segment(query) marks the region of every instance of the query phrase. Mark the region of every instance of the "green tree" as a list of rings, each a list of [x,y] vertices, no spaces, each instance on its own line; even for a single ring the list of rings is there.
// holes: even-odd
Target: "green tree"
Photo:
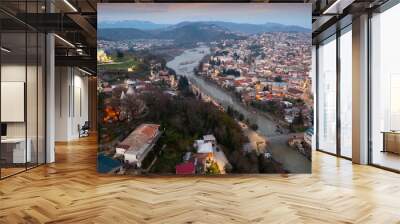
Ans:
[[[234,111],[232,107],[230,106],[228,106],[227,109],[227,114],[232,117],[234,117]]]
[[[251,123],[250,128],[255,131],[258,130],[258,125],[256,124],[252,124]]]
[[[189,87],[189,82],[186,76],[180,76],[179,78],[178,85],[178,89],[181,91],[187,91]]]
[[[274,81],[277,82],[282,82],[283,80],[281,76],[278,76],[274,78]]]
[[[206,173],[206,174],[211,175],[219,174],[221,173],[218,166],[216,162],[212,161],[211,160],[211,164],[208,168],[207,166]]]
[[[118,59],[122,59],[124,57],[124,53],[121,51],[117,51],[116,55],[117,53],[117,57]]]
[[[304,118],[302,112],[300,112],[293,120],[293,124],[296,125],[303,125],[304,123]]]

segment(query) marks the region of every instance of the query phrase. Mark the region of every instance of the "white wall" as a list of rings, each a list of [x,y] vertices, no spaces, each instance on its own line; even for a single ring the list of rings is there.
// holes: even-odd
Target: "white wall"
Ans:
[[[88,121],[88,80],[87,76],[83,77],[81,71],[77,76],[76,73],[77,70],[75,70],[74,80],[73,84],[74,88],[71,88],[74,90],[73,93],[72,99],[74,99],[74,102],[72,102],[73,108],[71,108],[72,112],[71,127],[72,127],[71,134],[73,138],[78,138],[79,136],[78,129],[78,125],[83,125],[85,121]]]
[[[56,67],[55,98],[55,141],[70,141],[79,138],[78,125],[83,125],[85,121],[88,121],[88,78],[81,72],[77,69],[72,67]]]
[[[66,67],[56,67],[55,70],[55,141],[67,141],[68,139],[69,128],[68,121],[69,113],[68,109],[69,105],[68,106],[69,94],[68,96],[69,90],[69,82],[70,84],[69,69]]]
[[[3,64],[1,67],[1,81],[12,81],[25,82],[26,69],[25,65],[11,64]],[[7,123],[7,137],[25,137],[25,122],[10,122],[12,123]],[[6,108],[1,108],[1,110],[6,110]]]

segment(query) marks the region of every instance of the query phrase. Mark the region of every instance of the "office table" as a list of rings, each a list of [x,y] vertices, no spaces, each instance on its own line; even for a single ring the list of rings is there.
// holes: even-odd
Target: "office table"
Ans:
[[[383,148],[382,152],[389,152],[393,153],[400,154],[400,131],[385,131],[380,133],[383,133]]]

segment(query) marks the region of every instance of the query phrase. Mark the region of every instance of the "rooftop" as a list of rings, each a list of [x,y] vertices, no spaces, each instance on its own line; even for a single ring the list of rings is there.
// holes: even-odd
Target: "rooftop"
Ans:
[[[123,141],[119,143],[118,147],[127,149],[127,147],[129,151],[138,151],[144,148],[144,146],[151,144],[153,140],[157,137],[159,133],[159,129],[160,125],[154,124],[142,124],[129,134]]]
[[[184,163],[176,165],[176,174],[182,174],[180,175],[190,174],[194,174],[195,172],[195,166],[193,162],[187,162],[185,163]]]
[[[212,143],[208,142],[209,143],[205,143],[198,145],[197,152],[200,153],[213,153],[213,148]]]
[[[204,135],[203,138],[204,141],[216,141],[216,140],[215,136],[210,134],[211,135]]]

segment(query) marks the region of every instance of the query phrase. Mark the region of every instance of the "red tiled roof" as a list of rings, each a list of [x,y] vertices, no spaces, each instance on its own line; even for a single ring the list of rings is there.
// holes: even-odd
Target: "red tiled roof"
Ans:
[[[118,144],[117,148],[118,146],[118,148],[129,149],[130,146],[128,145]]]
[[[158,132],[159,125],[149,124],[146,125],[141,127],[141,133],[143,133],[147,138],[151,138],[155,136],[154,135]]]
[[[159,133],[158,128],[159,130],[159,125],[153,124],[143,124],[138,127],[126,137],[123,141],[118,144],[120,145],[124,145],[129,146],[130,150],[138,150],[144,146],[146,144],[150,144]]]
[[[182,174],[180,175],[190,174],[194,174],[195,172],[195,166],[193,162],[186,162],[188,163],[184,163],[176,165],[176,174]]]

